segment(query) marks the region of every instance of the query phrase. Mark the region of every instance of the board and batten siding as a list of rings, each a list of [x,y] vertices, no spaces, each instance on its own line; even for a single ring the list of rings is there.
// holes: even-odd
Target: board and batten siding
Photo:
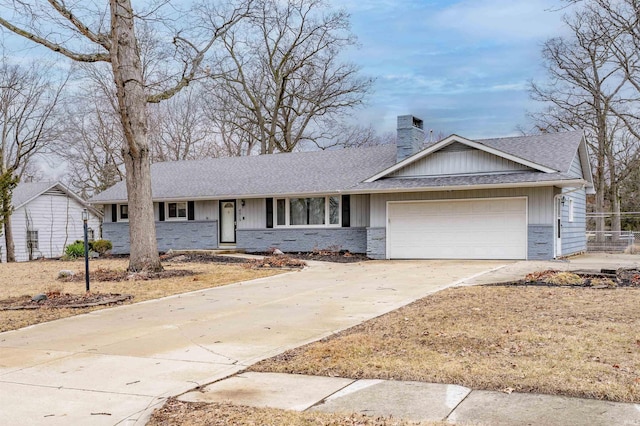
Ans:
[[[266,199],[262,198],[258,199],[241,199],[236,202],[237,216],[237,230],[248,229],[266,229]],[[246,204],[242,207],[242,201]]]
[[[370,220],[370,214],[369,216],[370,208],[370,196],[367,194],[350,195],[350,227],[365,227],[369,226]]]
[[[433,200],[513,197],[519,197],[524,196],[528,197],[528,224],[536,224],[553,225],[554,216],[553,201],[553,187],[538,187],[534,188],[494,189],[483,190],[418,192],[409,193],[371,194],[371,209],[370,228],[386,228],[386,210],[388,201]]]
[[[27,217],[30,224],[30,230],[38,231],[38,249],[33,250],[33,258],[55,258],[63,255],[65,247],[77,240],[82,240],[84,235],[82,216],[84,206],[61,191],[53,190],[41,195],[25,205],[15,210],[12,215],[12,226],[15,251],[17,261],[29,261],[29,255],[27,244]],[[94,231],[95,240],[100,238],[100,219],[90,213],[88,227]],[[2,262],[6,261],[6,249],[3,236],[1,238]]]
[[[466,149],[464,150],[448,150],[435,152],[396,171],[390,176],[397,177],[434,176],[445,175],[468,174],[498,172],[526,171],[531,170],[529,167],[501,157],[476,149]]]
[[[194,217],[196,221],[217,221],[219,216],[218,205],[218,200],[200,200],[194,202],[195,213]]]

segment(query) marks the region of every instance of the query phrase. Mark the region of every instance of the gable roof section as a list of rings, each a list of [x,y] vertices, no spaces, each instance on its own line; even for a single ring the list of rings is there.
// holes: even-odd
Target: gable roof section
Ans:
[[[375,147],[223,158],[156,163],[151,166],[153,199],[157,201],[298,196],[308,196],[343,193],[358,193],[382,191],[406,191],[447,189],[462,189],[532,185],[577,186],[592,183],[583,133],[577,132],[473,141],[453,135],[445,140],[434,144],[403,162],[396,164],[396,145],[385,145]],[[446,176],[402,177],[388,177],[393,171],[448,146],[456,143],[496,155],[522,165],[524,170],[505,173],[482,173]],[[120,182],[89,200],[95,204],[127,203],[126,182]],[[579,154],[586,174],[583,179],[569,174],[572,161]]]
[[[26,183],[19,183],[14,190],[12,194],[12,204],[15,209],[19,209],[43,194],[53,189],[59,190],[76,201],[80,204],[91,210],[94,215],[100,216],[100,213],[93,207],[63,184],[60,182],[28,182]]]
[[[216,158],[202,160],[156,163],[151,166],[152,180],[153,200],[198,199],[229,197],[247,197],[337,193],[352,187],[378,171],[390,167],[396,160],[396,145],[384,145],[376,147],[275,154],[255,156]],[[117,202],[127,202],[126,182],[121,182],[90,199],[92,203]]]
[[[554,133],[539,135],[478,140],[470,140],[454,134],[438,142],[432,144],[421,151],[390,167],[368,178],[364,182],[372,182],[385,177],[429,155],[453,144],[461,143],[472,148],[478,149],[545,173],[567,172],[583,138],[583,131],[573,131],[575,132]]]

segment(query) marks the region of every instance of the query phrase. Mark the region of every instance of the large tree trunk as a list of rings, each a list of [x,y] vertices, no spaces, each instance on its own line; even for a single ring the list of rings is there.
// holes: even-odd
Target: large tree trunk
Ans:
[[[2,223],[4,237],[5,241],[6,257],[7,262],[15,262],[15,248],[11,223],[11,215],[12,211],[11,206],[11,190],[7,188],[3,188],[0,191],[0,207],[3,211],[0,211],[0,217],[2,220],[1,225]]]
[[[11,222],[11,215],[7,214],[4,219],[4,225],[3,223],[6,252],[6,257],[7,263],[16,261],[15,256],[15,246],[13,240],[13,236]]]
[[[149,145],[147,135],[147,97],[144,89],[142,67],[135,35],[133,13],[130,0],[110,0],[111,14],[112,54],[111,61],[126,144],[123,148],[123,154],[126,172],[126,180],[128,195],[130,246],[130,258],[129,269],[133,271],[157,271],[162,270],[157,247],[154,213],[152,200]]]

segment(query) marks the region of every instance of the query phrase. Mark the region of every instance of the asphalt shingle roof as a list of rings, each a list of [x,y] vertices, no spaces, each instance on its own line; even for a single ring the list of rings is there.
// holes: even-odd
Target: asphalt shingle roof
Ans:
[[[221,197],[245,197],[270,195],[330,193],[342,191],[387,168],[395,163],[395,144],[376,147],[279,154],[158,163],[152,165],[152,193],[154,199]],[[91,203],[126,200],[126,185],[121,182],[92,198]]]
[[[26,183],[21,183],[17,185],[12,194],[12,204],[14,208],[19,208],[25,203],[56,185],[55,183],[49,182],[28,182]]]
[[[583,131],[570,131],[572,132],[552,133],[539,135],[503,138],[475,140],[482,144],[501,151],[518,157],[550,168],[561,172],[565,172],[569,171],[572,161],[577,151],[583,136]]]
[[[581,131],[563,133],[493,139],[474,140],[492,148],[558,171],[559,173],[546,173],[538,172],[424,178],[394,179],[382,179],[369,183],[361,182],[396,164],[396,145],[387,145],[375,147],[224,158],[156,163],[151,166],[153,198],[157,200],[271,196],[301,194],[316,194],[383,189],[397,190],[427,187],[537,182],[575,179],[562,173],[569,171],[582,137]],[[121,182],[94,197],[89,201],[96,204],[127,201],[126,184]]]

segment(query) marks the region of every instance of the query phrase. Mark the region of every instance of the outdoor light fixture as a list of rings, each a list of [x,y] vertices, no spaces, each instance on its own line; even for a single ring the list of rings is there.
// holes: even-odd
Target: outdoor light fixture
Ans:
[[[88,233],[88,222],[89,216],[88,211],[85,207],[82,212],[82,216],[84,232],[84,247],[85,269],[85,278],[86,290],[87,294],[90,290],[89,271],[89,266]]]

